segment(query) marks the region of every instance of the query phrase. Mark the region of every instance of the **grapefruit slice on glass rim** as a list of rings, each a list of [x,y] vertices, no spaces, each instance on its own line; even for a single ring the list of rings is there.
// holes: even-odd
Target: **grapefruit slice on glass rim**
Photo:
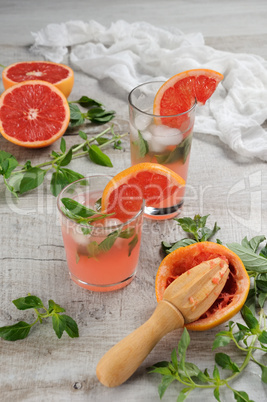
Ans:
[[[35,80],[20,83],[13,86],[3,92],[0,98],[0,132],[8,141],[21,146],[31,148],[39,148],[47,146],[51,144],[61,137],[65,132],[68,126],[70,118],[70,111],[67,100],[63,93],[53,85],[44,81]]]
[[[159,89],[155,96],[153,108],[153,114],[160,116],[173,116],[187,112],[193,107],[195,103],[204,105],[214,92],[224,77],[221,73],[208,69],[191,69],[193,70],[188,70],[175,75],[166,81]],[[170,119],[161,119],[163,124],[173,127],[179,127],[187,117],[186,115]]]
[[[181,191],[185,185],[185,181],[176,173],[165,166],[155,163],[146,162],[134,165],[122,171],[112,178],[103,191],[101,206],[102,210],[108,213],[113,212],[115,218],[123,220],[128,219],[139,211],[144,199],[147,206],[169,206],[163,203],[172,205],[181,198]]]
[[[24,62],[18,62],[10,65],[5,68],[2,73],[2,77],[4,88],[7,89],[12,86],[18,83],[31,80],[39,80],[48,82],[54,85],[63,92],[63,93],[67,98],[69,96],[73,87],[74,81],[74,75],[73,70],[69,67],[65,65],[52,62],[44,61],[28,61]]]
[[[157,301],[162,300],[165,290],[172,281],[185,272],[204,261],[210,260],[219,257],[226,260],[229,264],[230,273],[226,283],[222,291],[214,303],[207,312],[202,315],[198,320],[186,325],[187,329],[191,330],[200,331],[206,330],[214,327],[228,320],[236,314],[241,309],[245,302],[250,288],[250,280],[246,270],[240,258],[233,252],[223,245],[207,241],[192,244],[188,246],[179,248],[166,256],[161,263],[157,272],[155,284],[155,289]]]

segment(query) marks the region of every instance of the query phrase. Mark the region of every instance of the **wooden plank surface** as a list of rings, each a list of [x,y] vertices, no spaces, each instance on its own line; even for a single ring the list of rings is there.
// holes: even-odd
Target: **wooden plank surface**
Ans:
[[[182,237],[183,233],[173,221],[157,222],[145,221],[137,276],[128,288],[115,292],[103,294],[90,292],[80,288],[69,280],[59,222],[57,218],[55,199],[49,192],[49,180],[41,188],[26,195],[16,203],[0,182],[0,266],[0,326],[12,324],[19,320],[33,320],[31,313],[18,311],[11,303],[13,299],[24,296],[29,292],[42,298],[45,302],[51,298],[66,308],[67,313],[78,322],[81,337],[73,340],[64,335],[61,340],[57,339],[49,323],[35,327],[28,339],[11,343],[0,340],[0,401],[34,401],[150,402],[159,400],[157,390],[159,376],[146,373],[147,367],[160,360],[168,360],[181,335],[179,330],[165,337],[157,346],[131,379],[117,389],[105,389],[97,380],[95,373],[96,364],[105,351],[149,317],[156,305],[154,289],[155,274],[162,259],[160,248],[161,240],[174,241]],[[39,3],[32,0],[18,1],[1,0],[0,11],[0,61],[4,66],[16,61],[33,59],[28,49],[32,41],[31,31],[37,31],[51,22],[63,22],[72,19],[95,19],[106,25],[120,18],[130,22],[144,20],[160,26],[175,26],[186,32],[202,32],[208,45],[218,49],[259,54],[267,60],[267,10],[266,1],[178,1],[165,1],[127,2],[120,0],[91,2],[78,0]],[[193,142],[184,215],[210,214],[210,223],[217,221],[221,229],[218,237],[224,242],[239,241],[244,237],[267,233],[267,175],[266,164],[258,160],[247,160],[238,156],[214,136],[195,133]],[[101,100],[107,107],[117,110],[115,128],[122,133],[128,130],[128,113],[126,100],[107,93],[94,79],[75,71],[75,85],[70,99],[75,99],[84,94]],[[211,347],[216,332],[223,329],[224,325],[204,333],[191,333],[191,342],[188,358],[202,368],[209,367],[212,372],[214,361]],[[260,381],[260,370],[251,364],[242,377],[233,387],[245,390],[254,401],[266,400],[266,390]],[[12,153],[22,162],[31,159],[34,164],[43,162],[52,148],[34,151],[18,148],[0,137],[0,148]],[[109,149],[108,153],[114,165],[107,173],[114,174],[130,166],[130,150],[128,137],[122,141],[123,151]],[[71,167],[85,175],[98,172],[103,172],[103,168],[81,159],[72,162]],[[162,400],[175,401],[180,388],[178,384],[170,387]],[[212,393],[203,391],[199,397],[192,393],[188,401],[202,400],[213,401]],[[74,130],[65,138],[69,146],[77,141],[77,134]],[[223,391],[221,401],[233,401],[231,393]],[[235,350],[230,347],[226,350],[241,361]],[[91,127],[90,133],[99,132],[99,128]]]

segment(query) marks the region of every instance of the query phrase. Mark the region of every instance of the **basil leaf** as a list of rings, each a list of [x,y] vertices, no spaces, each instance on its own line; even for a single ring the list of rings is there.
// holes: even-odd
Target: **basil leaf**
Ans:
[[[255,279],[257,289],[266,294],[267,294],[267,273],[263,274],[260,274],[258,275],[256,281]]]
[[[253,402],[249,397],[247,393],[243,391],[238,391],[234,390],[233,393],[234,391],[234,398],[235,398],[237,402]]]
[[[216,387],[213,392],[213,394],[215,398],[218,402],[221,402],[220,398],[220,394],[219,387]]]
[[[66,149],[66,142],[64,138],[62,137],[61,136],[60,149],[62,153],[65,153]]]
[[[246,236],[243,240],[242,239],[241,245],[250,249],[254,252],[256,252],[259,246],[266,238],[264,235],[259,235],[254,237],[249,241]]]
[[[67,181],[68,185],[69,184],[77,180],[84,178],[84,176],[83,175],[79,173],[74,171],[67,168],[60,168],[61,173],[63,173],[65,180],[63,181]]]
[[[58,165],[61,166],[65,166],[69,164],[71,162],[72,158],[72,148],[70,148],[67,153],[63,159],[59,161]]]
[[[26,171],[23,175],[23,177],[20,183],[19,191],[21,195],[22,194],[35,188],[42,184],[46,173],[46,170],[41,169],[37,167],[33,167]]]
[[[79,100],[68,102],[71,103],[77,103],[86,108],[88,108],[96,106],[101,106],[103,105],[99,102],[86,96],[82,96]]]
[[[248,271],[252,271],[260,273],[267,273],[267,259],[263,257],[258,255],[251,250],[251,252],[248,248],[244,247],[237,243],[229,243],[231,244],[227,244],[227,247],[238,255],[243,262],[245,266]]]
[[[245,322],[251,331],[252,330],[258,330],[259,328],[259,323],[255,316],[254,316],[249,308],[245,305],[244,306],[241,311],[242,316]]]
[[[187,238],[183,239],[182,239],[174,243],[168,244],[170,243],[162,242],[162,247],[165,253],[168,254],[177,249],[181,247],[184,247],[191,244],[196,243],[196,241],[192,239]]]
[[[23,321],[21,321],[13,325],[9,326],[0,327],[0,337],[6,340],[10,341],[14,341],[22,339],[25,339],[28,335],[30,331],[31,327],[31,325]]]
[[[85,120],[85,118],[83,114],[80,110],[78,106],[69,103],[70,113],[70,126],[73,127],[83,124]]]
[[[11,174],[12,171],[18,166],[18,162],[15,157],[11,154],[5,151],[0,150],[0,174],[2,174],[5,178],[9,178]]]
[[[227,369],[232,371],[233,372],[240,372],[240,370],[236,363],[235,363],[231,360],[230,356],[224,353],[216,353],[215,355],[215,359],[216,363],[224,369]]]
[[[190,343],[190,337],[188,332],[186,328],[184,328],[181,338],[178,344],[178,353],[180,357],[181,367],[184,371],[185,367],[185,358],[187,349]]]
[[[264,305],[266,300],[267,300],[267,293],[259,293],[258,297],[258,301],[261,308],[263,308]]]
[[[229,336],[222,335],[216,334],[216,337],[213,343],[212,350],[217,349],[215,348],[222,347],[228,345],[231,341],[231,337]]]
[[[49,303],[49,313],[52,313],[54,311],[56,313],[65,312],[65,309],[60,306],[61,305],[56,304],[53,300],[49,300],[48,305]]]
[[[57,196],[63,188],[67,186],[69,183],[68,179],[64,173],[61,169],[59,169],[54,172],[53,172],[50,184],[50,189],[51,193],[55,196]]]
[[[66,208],[70,211],[77,217],[87,218],[92,216],[96,214],[97,213],[93,210],[89,208],[70,198],[62,198],[61,201]]]
[[[80,137],[84,140],[87,140],[87,134],[85,132],[81,131],[78,132],[78,133]]]
[[[263,248],[262,249],[259,254],[261,256],[267,259],[267,245]]]
[[[90,159],[95,163],[99,165],[110,167],[113,167],[113,165],[108,156],[102,152],[100,148],[96,145],[91,145],[88,152]]]
[[[67,315],[61,315],[61,319],[62,317],[65,321],[65,330],[68,335],[72,338],[79,337],[79,332],[77,324],[72,318]]]
[[[160,398],[160,400],[163,396],[165,392],[168,387],[175,379],[175,377],[171,376],[165,376],[165,374],[162,378],[162,380],[158,387],[158,391]]]
[[[115,111],[107,111],[101,107],[94,107],[88,111],[86,115],[86,116],[91,122],[100,123],[104,123],[108,122],[112,119],[113,119],[115,115]]]
[[[135,235],[131,241],[129,242],[128,247],[128,257],[130,257],[133,250],[137,244],[138,242],[138,236],[136,233]]]
[[[109,140],[109,138],[101,137],[97,138],[96,139],[97,143],[100,145],[107,143]]]
[[[30,309],[35,308],[37,309],[42,308],[44,307],[42,302],[41,299],[35,296],[30,296],[32,295],[16,299],[12,301],[14,305],[15,305],[17,309],[22,310]]]
[[[258,337],[259,342],[264,343],[262,344],[267,344],[267,331],[263,330],[259,336]]]
[[[52,320],[53,328],[56,334],[59,339],[61,338],[64,331],[66,327],[66,323],[64,317],[64,316],[57,314],[53,314],[52,316]]]

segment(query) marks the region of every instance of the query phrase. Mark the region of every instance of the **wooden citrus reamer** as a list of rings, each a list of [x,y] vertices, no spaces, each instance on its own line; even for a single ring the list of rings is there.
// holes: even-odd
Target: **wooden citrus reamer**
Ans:
[[[154,312],[149,320],[110,349],[100,360],[96,369],[97,377],[102,384],[109,387],[114,387],[119,385],[126,381],[135,371],[163,336],[172,331],[198,319],[203,313],[207,311],[217,298],[225,285],[229,272],[229,268],[227,262],[219,257],[215,259],[203,262],[180,276],[171,283],[164,292],[163,299],[158,304]]]

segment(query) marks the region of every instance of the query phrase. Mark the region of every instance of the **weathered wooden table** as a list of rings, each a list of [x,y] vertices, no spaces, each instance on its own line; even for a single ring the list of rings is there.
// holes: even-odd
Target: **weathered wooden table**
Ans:
[[[98,402],[115,401],[119,402],[130,401],[146,402],[158,400],[157,386],[160,380],[158,375],[147,374],[146,368],[157,361],[170,359],[171,350],[176,347],[181,334],[179,330],[166,336],[156,347],[135,374],[123,385],[116,389],[105,388],[98,381],[95,375],[96,364],[102,355],[116,342],[140,325],[150,316],[156,305],[154,286],[155,274],[162,259],[161,240],[174,241],[184,236],[174,221],[158,222],[145,221],[138,273],[135,279],[128,287],[116,292],[103,294],[90,292],[76,286],[69,278],[59,223],[57,217],[55,198],[50,194],[48,179],[42,187],[22,197],[17,202],[0,182],[0,261],[0,325],[10,325],[20,320],[31,321],[34,315],[30,312],[17,310],[11,301],[28,293],[37,295],[46,302],[51,298],[64,307],[67,313],[75,319],[79,325],[80,337],[72,340],[66,334],[58,341],[50,324],[46,322],[33,329],[29,337],[24,340],[15,342],[0,341],[0,401],[87,401]],[[120,0],[91,2],[79,0],[75,1],[47,1],[40,3],[32,0],[16,1],[1,0],[0,11],[0,60],[5,66],[13,62],[33,59],[28,49],[32,41],[31,31],[35,32],[50,23],[67,21],[71,19],[89,20],[94,19],[108,26],[111,21],[122,18],[130,22],[144,20],[160,26],[176,26],[186,33],[199,31],[203,33],[207,43],[217,49],[258,54],[267,59],[267,7],[265,1],[205,1],[125,2]],[[267,234],[267,175],[266,164],[258,160],[247,160],[241,158],[213,136],[195,133],[192,150],[188,182],[189,189],[183,215],[192,217],[197,213],[203,215],[210,214],[210,225],[217,221],[221,229],[218,236],[224,243],[260,234]],[[126,99],[118,99],[115,94],[106,93],[98,82],[80,72],[75,72],[75,85],[70,99],[76,99],[84,94],[99,99],[109,108],[117,111],[115,126],[120,133],[128,130]],[[114,164],[114,168],[105,168],[95,165],[84,159],[77,159],[70,164],[72,168],[85,175],[109,169],[107,173],[114,174],[130,165],[129,138],[122,140],[123,151],[109,148],[107,152]],[[191,343],[187,358],[204,368],[209,367],[213,371],[214,355],[211,348],[215,334],[222,327],[203,333],[191,333]],[[260,380],[260,369],[251,363],[239,380],[234,383],[234,388],[245,390],[254,401],[266,401],[266,389]],[[35,164],[44,161],[54,147],[34,151],[19,148],[0,137],[0,148],[15,155],[21,163],[29,159]],[[175,401],[181,386],[172,384],[162,400]],[[188,400],[214,400],[212,393],[204,391],[200,393],[192,393]],[[73,129],[66,138],[67,145],[77,142],[77,133]],[[227,350],[240,363],[242,358],[230,346]],[[223,401],[233,400],[231,393],[224,391],[221,396]],[[99,132],[99,127],[86,127],[89,133]]]

